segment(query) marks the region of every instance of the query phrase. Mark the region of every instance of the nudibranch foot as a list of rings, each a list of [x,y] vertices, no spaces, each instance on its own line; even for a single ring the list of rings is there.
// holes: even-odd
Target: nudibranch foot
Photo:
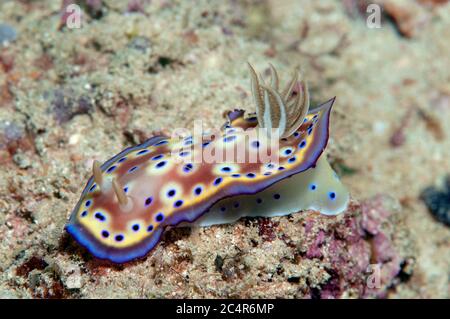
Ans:
[[[314,210],[326,215],[336,215],[344,211],[347,207],[349,199],[349,193],[339,180],[337,176],[324,157],[320,157],[316,165],[303,172],[295,175],[290,178],[285,179],[256,194],[248,195],[242,195],[229,198],[220,201],[210,208],[208,213],[196,220],[193,224],[197,226],[209,226],[219,224],[226,224],[234,222],[243,217],[266,217],[285,216],[297,212],[305,210]]]

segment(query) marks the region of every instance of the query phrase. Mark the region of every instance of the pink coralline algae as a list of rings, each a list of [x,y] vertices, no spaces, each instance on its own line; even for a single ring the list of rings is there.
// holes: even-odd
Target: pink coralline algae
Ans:
[[[386,196],[378,195],[372,199],[364,202],[361,207],[362,209],[362,220],[361,225],[369,238],[372,250],[371,254],[372,278],[376,281],[366,287],[365,294],[369,296],[385,297],[387,291],[380,290],[378,287],[391,284],[394,285],[399,281],[409,278],[414,259],[410,256],[402,256],[401,250],[411,252],[411,247],[405,243],[404,247],[398,246],[402,242],[407,233],[406,229],[402,229],[401,211],[399,209],[399,204],[392,199]],[[374,277],[379,275],[379,279]],[[392,225],[396,225],[395,229]]]
[[[60,89],[56,89],[53,93],[51,104],[52,104],[51,111],[53,114],[56,121],[60,124],[66,123],[70,120],[75,116],[81,114],[89,114],[92,110],[93,106],[88,98],[84,96],[76,97],[73,92],[66,90]]]
[[[9,161],[11,157],[15,155],[19,151],[25,151],[33,149],[34,145],[32,137],[27,133],[24,127],[16,122],[4,121],[0,121],[0,164],[4,165]]]
[[[315,214],[305,216],[304,226],[303,230],[307,239],[300,249],[304,251],[301,255],[300,260],[319,260],[326,270],[328,279],[315,286],[310,286],[310,290],[306,297],[317,298],[341,298],[346,297],[375,298],[386,297],[388,292],[410,276],[413,268],[412,248],[410,242],[406,239],[408,234],[402,223],[402,217],[398,202],[388,196],[378,195],[361,203],[351,202],[347,211],[339,222],[328,221],[324,222],[325,218]]]
[[[321,247],[325,241],[325,234],[323,230],[320,230],[312,245],[311,245],[306,254],[306,257],[311,259],[312,258],[318,258],[322,257],[322,254]]]
[[[143,1],[139,0],[130,0],[128,3],[127,7],[127,11],[130,12],[135,12],[144,13],[144,6]],[[147,2],[149,2],[148,0]]]

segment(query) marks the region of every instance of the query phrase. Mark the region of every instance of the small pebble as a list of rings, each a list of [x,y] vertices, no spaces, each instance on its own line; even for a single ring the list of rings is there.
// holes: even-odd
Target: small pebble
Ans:
[[[384,134],[386,130],[387,126],[387,125],[385,121],[375,121],[373,124],[373,130],[376,135],[380,136]]]
[[[82,285],[81,284],[81,276],[78,274],[73,274],[69,276],[68,276],[65,282],[66,287],[69,289],[80,289]]]
[[[149,39],[145,37],[141,36],[136,36],[129,42],[128,47],[142,52],[144,53],[151,47],[151,43]]]
[[[14,122],[4,121],[0,121],[0,135],[3,135],[5,139],[6,144],[8,144],[19,140],[24,136],[25,132],[23,128],[16,123]]]
[[[32,164],[30,159],[29,158],[29,157],[22,153],[18,153],[13,156],[13,160],[16,165],[20,168],[23,169],[27,169],[32,167]]]
[[[79,141],[81,137],[80,134],[74,134],[69,137],[69,139],[68,144],[70,145],[74,145],[78,144]]]
[[[425,203],[429,210],[436,219],[441,222],[450,227],[450,174],[446,179],[444,189],[440,190],[433,186],[427,188],[422,192],[421,197]]]
[[[0,45],[6,46],[10,43],[16,40],[17,36],[17,32],[12,26],[5,24],[0,24]]]

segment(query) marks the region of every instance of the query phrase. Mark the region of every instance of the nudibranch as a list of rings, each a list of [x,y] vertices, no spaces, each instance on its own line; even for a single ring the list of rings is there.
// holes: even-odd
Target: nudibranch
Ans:
[[[300,81],[297,71],[287,86],[280,92],[277,72],[271,64],[271,80],[267,85],[250,65],[252,95],[257,111],[246,116],[244,110],[236,110],[226,113],[227,123],[215,134],[195,134],[183,137],[154,136],[141,144],[124,150],[101,165],[95,161],[93,165],[93,175],[88,181],[65,229],[96,257],[118,263],[122,263],[144,256],[157,245],[164,230],[171,227],[195,225],[204,226],[233,222],[244,216],[280,216],[311,209],[326,215],[336,215],[344,211],[349,199],[349,194],[328,163],[323,152],[328,142],[330,114],[334,98],[313,109],[309,110],[309,94],[305,81]]]

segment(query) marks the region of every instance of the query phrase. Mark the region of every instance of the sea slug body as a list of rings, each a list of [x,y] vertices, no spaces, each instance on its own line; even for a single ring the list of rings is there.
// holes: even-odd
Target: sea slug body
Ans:
[[[126,262],[146,255],[159,241],[166,227],[197,225],[206,226],[233,222],[244,216],[282,216],[311,208],[327,215],[336,215],[344,211],[349,199],[349,194],[327,162],[323,152],[328,142],[330,114],[334,98],[309,111],[309,96],[306,84],[298,79],[297,73],[284,90],[280,92],[277,73],[271,65],[271,84],[266,85],[250,65],[253,97],[256,105],[256,113],[246,117],[243,110],[230,111],[227,115],[227,122],[215,136],[206,134],[177,138],[165,136],[155,136],[141,144],[124,150],[101,165],[94,161],[93,173],[71,215],[66,230],[96,257],[118,263]],[[216,154],[226,154],[219,160]]]

